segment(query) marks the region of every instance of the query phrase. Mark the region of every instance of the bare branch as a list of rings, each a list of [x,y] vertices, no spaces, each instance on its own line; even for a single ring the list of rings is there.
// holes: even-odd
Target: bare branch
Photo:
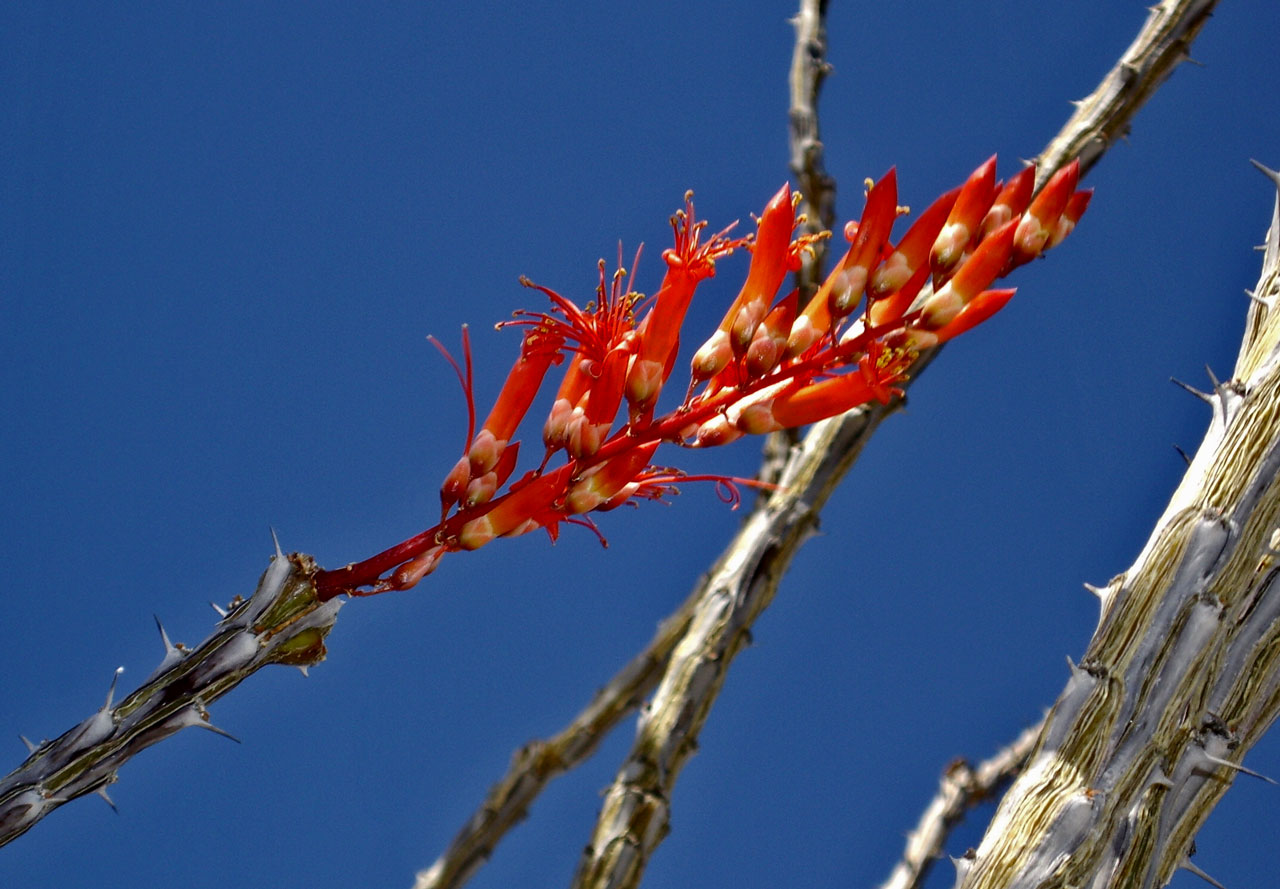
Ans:
[[[825,28],[826,0],[801,0],[799,12],[792,22],[797,33],[789,75],[790,108],[789,121],[790,168],[804,197],[801,208],[806,217],[805,231],[812,234],[833,229],[836,220],[835,205],[836,183],[825,169],[817,109],[817,103],[822,83],[830,70],[826,57],[826,32]],[[814,252],[805,256],[803,265],[797,274],[797,282],[803,299],[813,294],[822,279],[826,247],[825,241],[814,243]]]
[[[1053,172],[1073,158],[1079,157],[1083,173],[1088,171],[1115,141],[1127,135],[1133,117],[1180,63],[1188,59],[1190,46],[1216,6],[1219,0],[1164,0],[1151,8],[1146,22],[1135,39],[1095,90],[1087,97],[1075,103],[1077,110],[1038,157],[1037,190]]]
[[[750,626],[771,601],[793,557],[814,526],[820,510],[878,424],[898,406],[873,406],[816,425],[792,454],[780,482],[782,486],[745,524],[701,587],[698,605],[688,632],[675,649],[662,682],[641,715],[636,743],[605,798],[603,809],[572,885],[579,887],[625,887],[637,885],[649,855],[667,833],[670,792],[683,765],[696,748],[697,737],[724,680],[731,661],[749,639]]]

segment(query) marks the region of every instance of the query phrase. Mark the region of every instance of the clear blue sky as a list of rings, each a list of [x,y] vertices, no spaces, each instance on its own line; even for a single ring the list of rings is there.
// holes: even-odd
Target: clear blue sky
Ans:
[[[118,664],[131,687],[160,660],[153,613],[177,640],[198,642],[215,620],[207,603],[250,591],[270,552],[269,531],[331,566],[371,554],[430,523],[440,478],[456,458],[465,422],[457,386],[425,335],[455,343],[462,322],[474,325],[479,390],[492,398],[518,339],[489,327],[518,306],[542,308],[517,275],[584,297],[600,257],[647,242],[638,286],[653,290],[668,217],[689,187],[714,226],[757,212],[785,178],[790,2],[531,3],[7,4],[0,19],[0,556],[7,590],[0,639],[0,727],[11,769],[24,755],[16,734],[52,738],[98,707]],[[1182,471],[1173,445],[1197,446],[1208,411],[1167,382],[1230,371],[1273,195],[1248,158],[1280,166],[1275,8],[1266,0],[1225,1],[1182,67],[1089,179],[1098,192],[1083,225],[1060,251],[1016,275],[1019,295],[1000,317],[947,350],[867,450],[740,657],[674,797],[673,831],[652,862],[646,886],[871,886],[884,877],[948,760],[987,755],[1037,718],[1056,695],[1097,620],[1082,581],[1100,583],[1130,565]],[[243,745],[191,731],[141,755],[112,790],[120,814],[91,798],[63,808],[0,855],[0,886],[13,887],[405,886],[445,845],[520,744],[558,729],[645,640],[715,556],[738,522],[708,489],[688,488],[675,504],[605,515],[610,550],[571,528],[555,548],[536,535],[452,558],[416,591],[350,604],[309,680],[290,669],[266,669],[212,710]],[[834,3],[822,125],[843,219],[861,212],[860,182],[897,164],[904,202],[922,205],[997,150],[1007,162],[1035,154],[1138,30],[1145,2]],[[584,769],[555,783],[473,886],[565,885],[632,730],[629,722]],[[1280,863],[1255,833],[1280,825],[1276,790],[1248,781],[1233,789],[1200,837],[1198,863],[1231,887],[1276,884]],[[699,296],[688,329],[713,327],[742,272],[728,263],[722,282]],[[743,441],[705,466],[749,474],[758,446]],[[1280,774],[1280,744],[1269,738],[1247,763]],[[955,853],[977,840],[973,828],[956,835]]]

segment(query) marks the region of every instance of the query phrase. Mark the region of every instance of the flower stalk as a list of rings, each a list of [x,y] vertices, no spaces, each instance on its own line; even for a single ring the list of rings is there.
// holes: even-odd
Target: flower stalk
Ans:
[[[1063,240],[1087,207],[1090,191],[1076,191],[1078,163],[1067,164],[1032,201],[1033,167],[997,183],[993,155],[960,186],[935,201],[896,244],[890,239],[900,208],[895,169],[869,186],[863,216],[844,228],[849,248],[808,303],[801,306],[798,292],[779,293],[787,276],[828,232],[797,234],[799,197],[786,184],[767,202],[752,236],[730,237],[732,226],[704,239],[705,222],[697,219],[690,194],[671,221],[676,243],[663,254],[666,275],[652,299],[636,292],[624,268],[609,275],[603,260],[594,300],[585,307],[523,278],[522,283],[547,295],[549,312],[522,311],[503,325],[523,329],[521,350],[491,410],[442,484],[440,523],[367,560],[315,575],[318,600],[408,589],[434,570],[443,556],[542,528],[555,540],[562,522],[596,528],[588,515],[641,499],[658,499],[691,476],[650,463],[660,444],[708,448],[739,438],[817,422],[872,401],[889,402],[922,352],[971,329],[1006,305],[1014,291],[988,289],[993,282]],[[684,317],[699,284],[715,275],[718,262],[741,248],[752,253],[745,283],[711,336],[694,352],[686,395],[675,409],[656,417],[656,403],[674,371]],[[513,438],[555,366],[565,367],[543,431],[544,454],[539,465],[517,476],[519,443]],[[469,430],[476,427],[469,342],[463,337],[467,373],[458,372],[467,396]],[[732,489],[736,479],[702,475]]]

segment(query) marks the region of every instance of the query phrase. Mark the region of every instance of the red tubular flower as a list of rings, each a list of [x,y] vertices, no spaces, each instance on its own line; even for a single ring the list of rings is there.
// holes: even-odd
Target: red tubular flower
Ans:
[[[635,342],[634,337],[622,339],[605,357],[591,383],[588,391],[580,401],[568,422],[566,447],[573,458],[580,459],[592,456],[598,449],[611,427],[622,401],[627,372],[634,354]]]
[[[1045,248],[1070,200],[1079,177],[1079,162],[1077,158],[1057,172],[1050,179],[1023,216],[1018,226],[1012,263],[1015,267],[1036,258]]]
[[[1036,169],[1034,165],[1029,165],[1005,184],[984,217],[981,226],[980,237],[987,237],[1013,218],[1021,215],[1026,209],[1032,198]]]
[[[883,299],[897,292],[912,279],[919,268],[927,265],[930,253],[962,189],[957,187],[938,198],[916,221],[876,271],[872,281],[871,293],[874,300]]]
[[[852,313],[860,301],[866,288],[871,269],[879,260],[897,215],[897,193],[896,168],[890,168],[887,174],[869,190],[863,214],[847,258],[843,263],[843,280],[828,296],[831,315],[836,318],[843,318]]]
[[[778,190],[761,214],[746,281],[715,332],[695,356],[688,395],[676,411],[654,418],[654,402],[675,365],[681,325],[697,284],[715,273],[715,262],[747,241],[727,239],[728,228],[703,243],[690,198],[672,220],[676,247],[663,253],[667,268],[660,288],[639,324],[632,315],[640,300],[621,269],[608,277],[602,261],[595,302],[585,309],[547,288],[537,287],[552,303],[548,313],[520,312],[512,324],[526,327],[521,352],[494,405],[441,487],[442,521],[371,559],[315,576],[319,599],[406,589],[434,571],[444,555],[542,527],[554,540],[562,523],[584,525],[599,534],[589,515],[642,499],[659,499],[683,480],[717,480],[736,493],[732,479],[684,474],[650,465],[662,442],[709,448],[741,437],[825,420],[868,402],[892,400],[920,352],[969,331],[1006,306],[1014,290],[989,288],[998,277],[1068,237],[1089,203],[1091,191],[1075,191],[1079,167],[1074,163],[1053,176],[1039,195],[1031,199],[1034,168],[1025,169],[997,190],[994,157],[923,212],[895,247],[889,239],[898,212],[895,170],[870,187],[860,221],[845,228],[850,247],[802,311],[796,290],[774,303],[782,282],[814,237],[793,237],[795,204],[788,186]],[[569,357],[543,432],[546,451],[541,464],[512,483],[520,452],[513,439],[550,367]],[[466,373],[452,361],[467,394],[469,426],[474,423],[469,345]],[[620,423],[618,416],[624,397],[630,406]]]
[[[457,535],[457,548],[464,550],[474,550],[501,536],[515,536],[537,526],[537,518],[550,509],[570,476],[568,465],[557,471],[536,477],[501,500],[485,513],[462,524]],[[536,524],[529,526],[531,519]]]
[[[970,300],[952,320],[932,332],[938,343],[944,342],[969,330],[988,319],[1005,306],[1014,295],[1015,289],[985,290]]]
[[[729,255],[738,247],[746,243],[746,239],[731,240],[726,236],[732,225],[713,236],[704,244],[700,243],[700,233],[707,223],[696,221],[691,191],[685,194],[686,207],[670,218],[675,237],[675,247],[663,253],[668,269],[651,309],[640,326],[639,343],[626,380],[626,396],[634,419],[651,412],[663,384],[670,375],[678,346],[680,328],[697,285],[703,280],[715,274],[715,260]]]
[[[1058,221],[1053,233],[1046,244],[1045,249],[1050,249],[1056,246],[1070,234],[1087,208],[1093,194],[1093,189],[1085,189],[1074,193],[1068,201],[1067,205]]]
[[[956,202],[933,247],[931,260],[935,275],[944,275],[954,270],[969,250],[979,231],[979,224],[992,204],[995,187],[996,156],[994,155],[972,173],[963,186]]]
[[[744,370],[749,378],[758,378],[772,370],[784,354],[789,334],[798,310],[799,290],[794,290],[773,307],[756,330],[745,356]]]
[[[775,391],[765,390],[735,406],[724,415],[724,430],[717,424],[699,432],[697,445],[711,446],[730,429],[739,434],[761,434],[805,425],[839,415],[870,401],[888,402],[898,391],[891,388],[893,383],[899,381],[914,357],[902,351],[877,351],[877,355],[866,354],[859,359],[856,370],[814,382],[783,385]]]
[[[608,501],[630,484],[647,468],[660,442],[655,440],[596,466],[570,482],[565,498],[566,512],[570,514],[582,514],[596,509]]]
[[[1018,223],[1012,219],[981,243],[951,279],[925,301],[921,313],[921,326],[927,329],[937,328],[953,319],[964,306],[995,279],[1006,265],[1013,250],[1015,233]]]
[[[871,305],[868,312],[868,320],[872,326],[880,326],[899,320],[908,311],[929,278],[930,267],[926,264],[922,264],[908,281],[896,292],[882,299],[875,300]]]
[[[510,371],[495,405],[477,433],[468,452],[472,475],[477,476],[489,472],[498,463],[516,428],[527,412],[551,364],[561,361],[560,349],[563,344],[563,338],[553,333],[548,334],[535,329],[525,335],[520,356]]]
[[[565,447],[569,437],[569,427],[575,409],[590,390],[593,371],[598,376],[598,362],[572,354],[567,362],[568,366],[543,429],[543,439],[548,457],[556,451]]]
[[[789,269],[788,258],[796,221],[790,184],[783,186],[767,204],[760,218],[757,237],[751,246],[752,258],[746,281],[739,294],[727,311],[717,330],[697,351],[692,359],[691,375],[695,384],[720,374],[735,356],[740,356],[746,351]]]

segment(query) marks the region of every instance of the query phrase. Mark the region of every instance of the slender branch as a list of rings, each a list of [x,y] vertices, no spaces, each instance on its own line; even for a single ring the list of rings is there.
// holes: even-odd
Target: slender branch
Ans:
[[[791,455],[780,476],[784,491],[772,495],[765,509],[752,516],[718,561],[707,582],[688,634],[676,649],[656,694],[641,716],[637,739],[606,795],[603,807],[572,884],[576,887],[633,887],[638,885],[649,857],[669,831],[669,800],[680,770],[696,746],[697,738],[724,681],[730,663],[748,636],[752,624],[773,598],[782,575],[812,527],[823,504],[895,403],[889,408],[869,407],[817,424]],[[1169,0],[1153,11],[1161,35],[1182,35],[1180,40],[1145,39],[1150,21],[1137,40],[1147,64],[1130,74],[1123,90],[1129,101],[1108,103],[1086,118],[1078,112],[1049,146],[1056,146],[1089,132],[1118,132],[1186,54],[1185,50],[1215,2],[1179,3]],[[1039,176],[1047,178],[1069,159],[1060,151],[1045,150]],[[1110,145],[1109,141],[1097,141],[1091,150],[1090,167]],[[916,377],[937,353],[916,364]]]
[[[801,0],[799,12],[793,20],[796,36],[788,81],[790,97],[789,124],[790,168],[804,197],[801,208],[806,217],[806,231],[811,234],[832,230],[836,220],[835,202],[836,184],[825,168],[817,109],[817,103],[822,83],[831,69],[826,57],[826,39],[825,20],[827,0]],[[814,294],[824,275],[825,241],[814,243],[814,251],[804,257],[804,263],[796,275],[803,300]]]
[[[1114,141],[1127,135],[1133,117],[1180,63],[1188,59],[1190,46],[1217,5],[1218,0],[1163,0],[1150,8],[1149,15],[1138,35],[1092,93],[1075,104],[1077,110],[1038,157],[1037,189],[1059,167],[1073,158],[1079,157],[1083,173],[1092,168]]]
[[[947,838],[970,809],[991,798],[1019,773],[1030,755],[1043,726],[1042,722],[1023,730],[1015,740],[975,768],[962,759],[958,759],[949,765],[942,775],[938,792],[927,806],[915,828],[908,835],[902,857],[880,889],[919,889],[923,884],[933,864],[941,855]]]

